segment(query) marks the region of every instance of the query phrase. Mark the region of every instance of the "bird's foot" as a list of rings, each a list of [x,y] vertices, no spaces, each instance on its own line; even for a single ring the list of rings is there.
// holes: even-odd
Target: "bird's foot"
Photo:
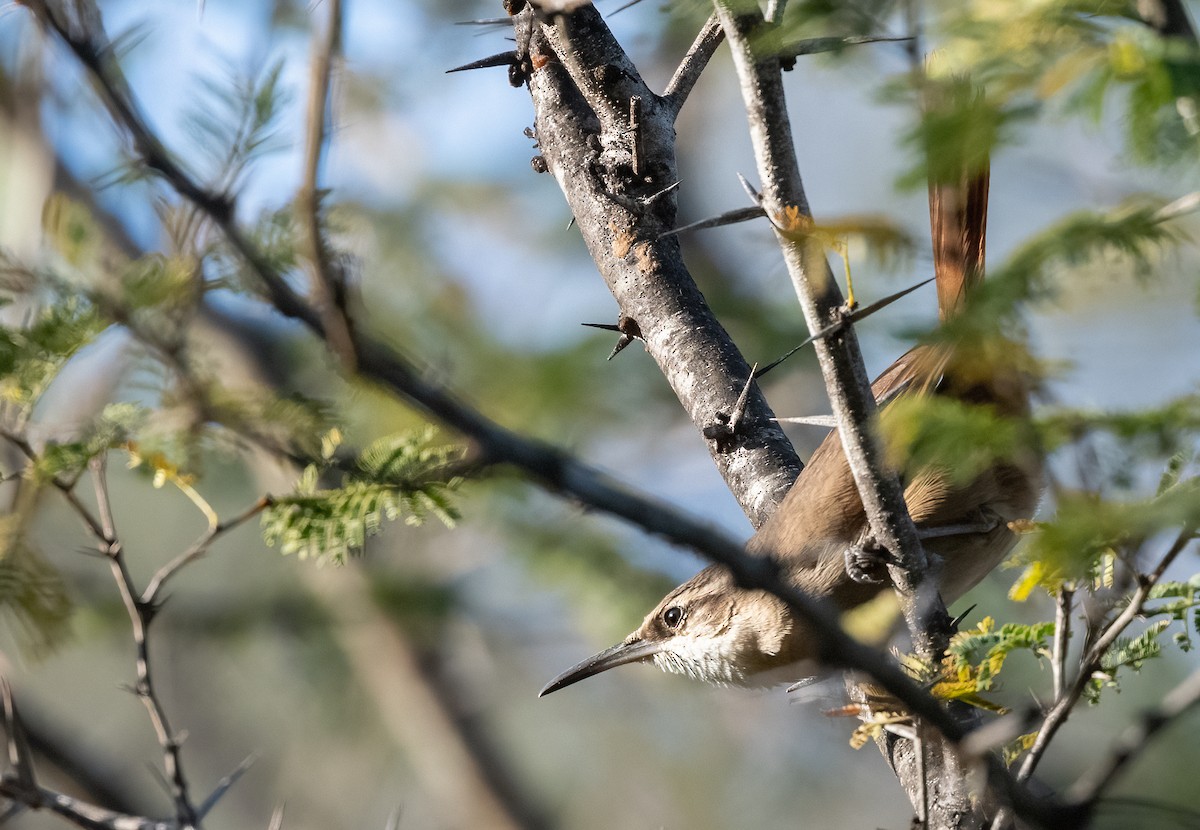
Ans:
[[[844,555],[846,573],[855,582],[867,584],[879,584],[888,580],[887,566],[894,563],[893,557],[869,531],[861,536],[858,541],[846,548]]]

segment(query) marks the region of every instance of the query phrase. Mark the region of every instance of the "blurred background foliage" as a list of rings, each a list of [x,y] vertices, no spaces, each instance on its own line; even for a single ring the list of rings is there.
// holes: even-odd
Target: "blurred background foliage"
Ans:
[[[821,714],[840,700],[836,683],[799,702],[779,693],[712,690],[639,668],[616,672],[540,702],[534,694],[551,674],[629,631],[666,588],[698,567],[695,558],[499,475],[424,506],[462,516],[458,526],[389,527],[344,569],[279,555],[253,523],[234,530],[176,580],[153,632],[161,693],[187,738],[183,759],[199,793],[253,752],[259,760],[211,819],[229,827],[264,827],[280,802],[289,828],[381,827],[399,809],[399,827],[668,827],[903,826],[909,809],[881,759],[848,748],[852,724]],[[128,623],[104,563],[80,553],[90,541],[51,483],[81,474],[88,456],[133,437],[137,447],[109,452],[110,483],[121,539],[139,585],[205,530],[190,489],[226,519],[267,493],[290,493],[297,471],[260,448],[289,442],[326,460],[422,427],[423,417],[365,382],[343,379],[321,345],[256,302],[250,280],[167,189],[133,164],[77,65],[18,8],[0,16],[0,237],[7,304],[0,353],[5,412],[42,452],[40,477],[5,481],[0,592],[3,673],[14,681],[54,786],[155,816],[170,804],[147,765],[160,757],[141,705],[123,689],[133,678]],[[849,242],[864,303],[929,275],[926,161],[970,128],[972,152],[992,151],[991,293],[975,306],[974,322],[1022,335],[1047,372],[1038,432],[1053,450],[1062,522],[1021,556],[1032,572],[999,571],[962,603],[1003,622],[1032,624],[1054,616],[1041,584],[1089,574],[1105,550],[1195,514],[1195,494],[1155,500],[1165,459],[1194,450],[1200,353],[1196,261],[1185,219],[1168,236],[1147,219],[1164,201],[1197,188],[1196,51],[1153,37],[1124,4],[984,0],[927,4],[931,77],[968,66],[987,91],[969,112],[917,120],[904,43],[855,46],[800,57],[788,79],[798,152],[817,217],[881,217],[915,243],[907,255],[875,258],[860,237]],[[502,14],[499,2],[354,0],[346,4],[344,59],[337,69],[323,221],[352,267],[358,322],[503,424],[569,448],[638,486],[748,535],[749,528],[655,367],[634,347],[607,363],[613,338],[578,324],[612,321],[617,311],[580,243],[555,182],[532,172],[529,98],[495,70],[445,76],[444,69],[508,48],[504,27],[455,24]],[[111,2],[100,3],[124,71],[157,134],[202,181],[237,193],[238,217],[282,268],[297,262],[292,198],[299,185],[311,35],[323,9],[301,2]],[[754,223],[684,236],[685,256],[702,290],[749,360],[766,363],[804,338],[803,323],[768,227]],[[687,104],[679,125],[681,223],[746,204],[736,174],[754,169],[735,83],[723,50]],[[1173,647],[1069,724],[1040,772],[1052,786],[1070,782],[1136,713],[1197,663]],[[709,10],[700,0],[641,3],[619,13],[609,0],[599,5],[653,87],[661,88]],[[789,3],[784,42],[904,32],[903,9],[887,1]],[[1193,717],[1123,779],[1121,794],[1200,810],[1189,776],[1200,760]],[[932,286],[861,325],[870,370],[882,369],[935,320]],[[779,415],[814,414],[826,407],[809,355],[798,355],[764,383]],[[1011,705],[1048,693],[1045,662],[1015,651],[990,697]],[[1105,811],[1104,827],[1195,826],[1195,816],[1123,804]],[[1181,559],[1171,600],[1188,602],[1193,552]],[[801,427],[792,436],[805,456],[822,435]],[[58,819],[26,814],[13,827],[60,827]],[[2,473],[20,471],[22,458],[7,446]],[[947,412],[941,441],[964,440]],[[376,477],[396,455],[363,461]],[[1151,655],[1123,642],[1128,665]],[[380,521],[397,505],[374,500]]]

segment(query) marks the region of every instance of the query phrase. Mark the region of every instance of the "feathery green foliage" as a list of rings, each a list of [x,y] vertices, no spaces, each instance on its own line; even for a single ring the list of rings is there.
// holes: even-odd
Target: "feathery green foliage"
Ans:
[[[432,433],[428,431],[384,438],[370,445],[358,457],[341,466],[344,471],[340,487],[322,487],[323,467],[313,464],[306,467],[293,493],[276,499],[262,517],[263,536],[268,545],[278,545],[283,553],[340,564],[364,546],[367,538],[379,531],[384,522],[403,518],[407,524],[418,525],[431,515],[451,527],[459,515],[451,497],[460,480],[445,475],[447,465],[461,456],[460,447],[430,444]],[[337,438],[327,445],[326,458],[331,463]]]
[[[0,612],[15,624],[18,642],[34,658],[45,656],[67,637],[73,606],[61,574],[23,535],[24,516],[14,513],[0,517]]]
[[[1106,687],[1116,691],[1120,690],[1118,672],[1123,669],[1128,669],[1136,673],[1140,670],[1144,661],[1162,656],[1161,636],[1172,624],[1172,620],[1160,620],[1150,624],[1139,636],[1131,638],[1118,638],[1103,658],[1100,669],[1091,676],[1084,692],[1084,699],[1094,705],[1099,703],[1102,692]]]
[[[1053,622],[1026,624],[1007,623],[996,629],[994,621],[989,617],[981,621],[979,625],[971,630],[960,632],[952,638],[948,651],[948,660],[960,683],[970,681],[975,692],[991,690],[1008,656],[1015,651],[1029,650],[1040,658],[1049,656],[1047,639],[1053,635],[1055,626]]]

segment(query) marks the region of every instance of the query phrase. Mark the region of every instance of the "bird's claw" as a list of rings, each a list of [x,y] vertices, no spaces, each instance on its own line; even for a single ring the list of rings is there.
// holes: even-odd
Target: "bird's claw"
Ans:
[[[878,584],[887,581],[886,566],[892,562],[891,556],[872,535],[868,534],[846,548],[844,556],[846,574],[855,582],[866,584]]]

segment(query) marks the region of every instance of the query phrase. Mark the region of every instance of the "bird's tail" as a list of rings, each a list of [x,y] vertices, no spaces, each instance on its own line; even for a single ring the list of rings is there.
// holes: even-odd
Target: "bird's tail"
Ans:
[[[990,172],[986,161],[980,169],[966,170],[954,181],[930,181],[929,200],[935,280],[941,319],[948,319],[961,304],[966,293],[983,279]]]

